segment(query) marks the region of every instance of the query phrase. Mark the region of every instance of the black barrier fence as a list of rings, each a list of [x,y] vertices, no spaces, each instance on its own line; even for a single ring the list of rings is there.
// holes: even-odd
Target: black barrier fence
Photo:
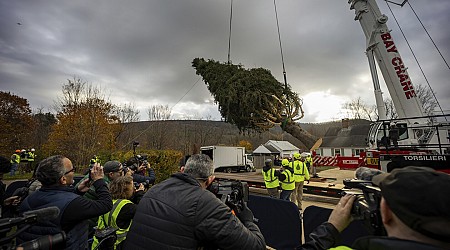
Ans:
[[[253,211],[254,215],[258,220],[257,224],[264,236],[267,245],[273,248],[281,250],[286,249],[293,249],[301,244],[302,230],[302,224],[299,211],[296,205],[289,201],[262,196],[250,195],[248,204],[249,208]]]
[[[265,196],[250,195],[248,205],[258,220],[257,224],[265,238],[267,245],[279,250],[288,249],[293,249],[302,244],[302,221],[300,218],[300,213],[296,205],[291,202],[272,198]],[[329,209],[315,206],[310,206],[305,209],[303,216],[303,223],[305,242],[310,240],[309,235],[315,228],[327,220],[333,209]],[[341,244],[351,246],[357,238],[370,235],[369,231],[362,221],[354,221],[341,233]]]
[[[327,221],[333,209],[329,209],[315,206],[310,206],[305,209],[303,216],[304,229],[305,241],[306,242],[310,240],[309,235],[315,228],[324,222]],[[351,246],[357,238],[370,235],[368,228],[364,225],[363,221],[353,221],[341,234],[341,245]]]

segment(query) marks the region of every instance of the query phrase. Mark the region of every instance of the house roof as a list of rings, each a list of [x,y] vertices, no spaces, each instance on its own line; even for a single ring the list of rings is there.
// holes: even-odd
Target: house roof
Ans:
[[[263,145],[261,145],[253,151],[253,154],[269,154],[272,152]]]
[[[280,141],[270,140],[263,145],[265,146],[271,146],[277,150],[278,152],[287,151],[298,151],[299,149],[299,148],[287,141]]]
[[[370,127],[370,122],[365,124],[357,124],[350,126],[347,128],[330,128],[325,135],[321,146],[322,148],[327,147],[366,147],[366,140]]]

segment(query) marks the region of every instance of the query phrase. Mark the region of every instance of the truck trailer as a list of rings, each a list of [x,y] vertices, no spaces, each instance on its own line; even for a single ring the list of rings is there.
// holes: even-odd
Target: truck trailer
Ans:
[[[243,171],[248,171],[246,172],[254,171],[254,167],[251,155],[245,153],[245,147],[221,146],[205,146],[200,148],[200,153],[207,155],[213,160],[214,164],[214,170],[220,172],[225,172],[230,173],[234,171],[236,172]]]

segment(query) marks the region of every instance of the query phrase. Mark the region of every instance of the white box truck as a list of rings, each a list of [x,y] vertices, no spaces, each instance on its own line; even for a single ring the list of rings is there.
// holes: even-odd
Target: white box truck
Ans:
[[[234,171],[238,172],[242,170],[247,172],[254,171],[254,167],[251,155],[245,153],[245,147],[219,146],[205,146],[200,148],[200,153],[207,155],[212,159],[214,163],[214,167],[215,171],[222,171],[230,173]]]

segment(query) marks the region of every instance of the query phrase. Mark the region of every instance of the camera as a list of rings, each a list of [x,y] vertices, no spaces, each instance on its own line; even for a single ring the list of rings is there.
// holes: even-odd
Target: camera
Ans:
[[[138,189],[141,183],[142,185],[143,183],[144,188],[147,189],[150,187],[150,183],[147,179],[146,181],[140,183],[136,182],[133,182],[135,189]]]
[[[20,245],[23,249],[29,250],[36,249],[36,250],[43,249],[65,249],[66,245],[66,235],[64,231],[62,231],[62,232],[55,235],[49,235],[43,236],[34,240],[26,242]]]
[[[362,220],[363,222],[372,234],[381,236],[386,234],[384,227],[382,223],[381,215],[380,211],[381,191],[379,187],[373,186],[371,181],[351,179],[343,179],[344,188],[342,194],[342,195],[349,194],[355,195],[356,199],[352,205],[351,216],[356,220]]]
[[[237,210],[237,212],[242,211],[243,207],[243,203],[248,201],[249,195],[249,190],[247,182],[235,181],[215,181],[209,185],[207,189],[214,194],[223,202],[233,210]]]
[[[22,217],[4,218],[0,219],[0,249],[16,249],[16,242],[15,238],[20,234],[28,229],[36,223],[54,219],[59,215],[59,209],[56,207],[41,208],[43,209],[32,210],[24,213]],[[25,242],[20,245],[25,249],[64,249],[66,244],[66,235],[63,231],[54,235],[46,235],[31,241]]]
[[[99,243],[95,249],[106,250],[113,250],[114,248],[115,243],[117,239],[117,235],[116,232],[118,229],[114,227],[107,227],[103,229],[97,229],[96,227],[94,235],[97,239]]]

